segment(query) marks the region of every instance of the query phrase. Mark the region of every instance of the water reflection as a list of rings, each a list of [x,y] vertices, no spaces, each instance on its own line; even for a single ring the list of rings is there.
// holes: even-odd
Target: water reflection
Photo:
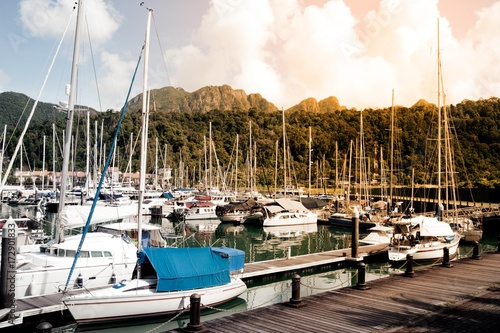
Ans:
[[[349,231],[334,228],[329,226],[312,224],[300,226],[272,227],[265,228],[245,225],[234,225],[230,223],[222,223],[212,220],[199,220],[182,223],[164,218],[165,219],[145,219],[150,222],[161,226],[163,234],[172,236],[183,237],[183,246],[225,246],[239,249],[246,252],[246,263],[282,258],[286,258],[289,248],[292,256],[314,253],[349,247],[351,243],[351,236]]]

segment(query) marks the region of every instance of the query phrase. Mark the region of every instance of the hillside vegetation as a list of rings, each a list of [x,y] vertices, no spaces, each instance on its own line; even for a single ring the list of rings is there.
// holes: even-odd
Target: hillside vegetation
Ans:
[[[149,119],[149,139],[148,172],[152,171],[155,165],[156,139],[158,143],[158,164],[161,168],[164,161],[176,171],[181,160],[191,180],[200,178],[205,156],[204,146],[208,144],[210,122],[216,158],[222,171],[226,170],[230,160],[234,163],[236,135],[239,135],[239,173],[243,180],[249,151],[249,134],[251,122],[252,138],[257,150],[257,178],[260,185],[274,184],[276,142],[281,150],[283,129],[282,112],[258,94],[247,95],[243,90],[234,90],[228,86],[212,86],[190,93],[178,88],[168,87],[151,91],[152,107]],[[309,126],[312,134],[312,165],[313,183],[317,177],[329,179],[330,186],[336,177],[335,171],[341,172],[345,159],[349,160],[349,148],[359,146],[361,112],[363,116],[363,128],[366,153],[373,180],[389,165],[391,107],[359,110],[342,106],[334,96],[321,101],[310,98],[285,111],[287,143],[293,163],[293,181],[305,187],[308,181],[309,141]],[[466,101],[449,107],[450,132],[458,139],[450,141],[454,149],[458,184],[463,187],[499,187],[500,175],[500,98],[491,98],[486,100]],[[432,156],[436,146],[437,106],[421,100],[411,107],[395,106],[394,177],[399,184],[410,184],[413,169],[416,183],[426,183],[436,162]],[[65,114],[50,104],[40,102],[25,140],[25,157],[32,169],[41,170],[43,154],[43,136],[47,136],[46,156],[52,156],[52,127],[55,123],[57,137],[56,168],[60,168],[62,136],[65,125]],[[26,105],[34,101],[22,94],[8,92],[0,94],[0,124],[7,125],[7,157],[11,155],[24,121],[22,117],[17,129],[13,132]],[[130,156],[130,139],[136,140],[140,133],[141,97],[136,95],[131,101],[123,122],[117,144],[118,150],[115,164],[124,172]],[[100,146],[109,145],[119,117],[119,113],[109,110],[105,112],[91,112],[91,145],[97,147],[98,155],[92,150],[92,163],[100,163]],[[86,133],[85,112],[76,112],[73,135],[76,139],[75,169],[83,170],[85,166],[85,149]],[[139,148],[133,154],[133,172],[137,171]],[[281,165],[283,153],[280,149],[277,162]],[[352,164],[358,155],[353,151]],[[53,169],[51,164],[45,169]]]

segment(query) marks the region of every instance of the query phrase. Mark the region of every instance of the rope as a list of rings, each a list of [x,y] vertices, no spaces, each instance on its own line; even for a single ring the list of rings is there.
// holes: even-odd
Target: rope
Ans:
[[[289,292],[291,285],[287,285],[287,287],[279,293],[277,294],[271,299],[258,305],[247,308],[245,311],[254,309],[273,303],[274,305],[274,301],[280,297],[286,292]],[[238,312],[241,310],[232,310]],[[219,310],[222,311],[226,309],[224,309]],[[255,298],[255,293],[254,295],[254,300]],[[216,310],[218,310],[217,308]]]
[[[308,288],[315,290],[321,290],[323,291],[330,290],[333,288],[329,287],[321,288],[320,287],[316,287],[309,285],[305,284],[301,282],[300,285],[305,287]],[[343,282],[342,282],[340,286],[344,285],[343,284]]]
[[[470,252],[468,252],[463,256],[465,257],[469,257],[473,251],[475,249],[473,248],[472,248],[468,251]]]
[[[221,312],[236,313],[248,311],[248,309],[241,309],[237,310],[233,309],[228,309],[216,308],[209,305],[200,304],[204,307],[213,310]]]
[[[398,269],[398,270],[402,270],[408,263],[408,260],[406,260]]]
[[[101,111],[103,110],[101,102],[101,99],[99,87],[97,77],[95,62],[94,58],[94,54],[91,41],[90,30],[88,24],[88,20],[84,21],[86,22],[87,33],[89,44],[91,57],[92,61],[92,65],[94,77],[96,85],[96,91],[98,99],[99,105]]]
[[[189,305],[185,308],[184,308],[178,313],[173,317],[167,321],[155,327],[150,330],[149,330],[144,333],[149,333],[159,329],[165,325],[171,322],[176,319],[188,309],[189,309],[190,305]]]
[[[154,13],[153,12],[152,19],[153,17],[153,22],[155,29],[156,35],[158,42],[160,50],[162,57],[164,67],[166,76],[167,76],[167,80],[170,86],[171,84],[171,82],[169,73],[166,62],[166,58],[160,38],[159,39],[158,29],[156,25],[156,22]]]
[[[112,266],[113,264],[110,263],[109,265],[105,267],[100,271],[95,274],[89,278],[89,282],[91,278],[95,278],[96,277],[105,271],[109,269],[108,268]]]

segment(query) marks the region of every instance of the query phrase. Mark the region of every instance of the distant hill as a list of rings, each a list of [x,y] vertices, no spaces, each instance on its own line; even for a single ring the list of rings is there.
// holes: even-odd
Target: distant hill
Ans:
[[[346,106],[341,106],[337,98],[332,96],[318,102],[315,98],[309,98],[302,101],[299,104],[287,109],[287,112],[292,112],[301,111],[321,113],[328,112],[338,111],[346,109]]]
[[[431,103],[430,103],[423,99],[421,99],[417,101],[412,107],[412,108],[419,107],[426,107],[431,105],[435,105]]]
[[[210,86],[204,87],[191,93],[187,92],[181,88],[167,87],[151,90],[151,100],[158,111],[185,112],[209,112],[213,110],[227,111],[238,110],[247,111],[252,108],[267,112],[277,110],[276,106],[265,99],[259,94],[246,94],[242,89],[233,89],[228,85]],[[142,106],[142,94],[131,99],[129,106],[130,110],[139,110]]]
[[[6,125],[9,127],[14,126],[20,122],[23,126],[34,104],[34,100],[26,95],[21,93],[11,92],[0,93],[0,124]],[[32,124],[42,123],[47,121],[52,118],[64,118],[64,114],[59,111],[54,104],[39,102],[37,106],[37,109],[33,116],[31,123]]]
[[[32,110],[35,100],[32,98],[24,94],[15,92],[4,92],[0,94],[0,124],[10,127],[16,126],[18,123],[22,128]],[[67,115],[58,105],[39,101],[36,109],[31,120],[31,126],[42,123],[51,123],[63,121]],[[88,109],[87,107],[81,106],[74,106],[78,109]],[[91,114],[94,115],[98,112],[91,108]]]

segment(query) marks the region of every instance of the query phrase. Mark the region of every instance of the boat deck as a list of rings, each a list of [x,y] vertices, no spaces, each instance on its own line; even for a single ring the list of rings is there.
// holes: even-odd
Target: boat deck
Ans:
[[[278,304],[237,313],[201,323],[203,328],[210,332],[356,332],[413,332],[488,332],[499,331],[498,316],[500,312],[500,252],[482,253],[482,260],[464,259],[453,261],[452,267],[434,266],[415,271],[414,277],[407,277],[402,274],[383,278],[368,282],[366,291],[350,287],[333,290],[302,298],[301,306],[296,307]],[[180,328],[168,332],[181,332]]]

